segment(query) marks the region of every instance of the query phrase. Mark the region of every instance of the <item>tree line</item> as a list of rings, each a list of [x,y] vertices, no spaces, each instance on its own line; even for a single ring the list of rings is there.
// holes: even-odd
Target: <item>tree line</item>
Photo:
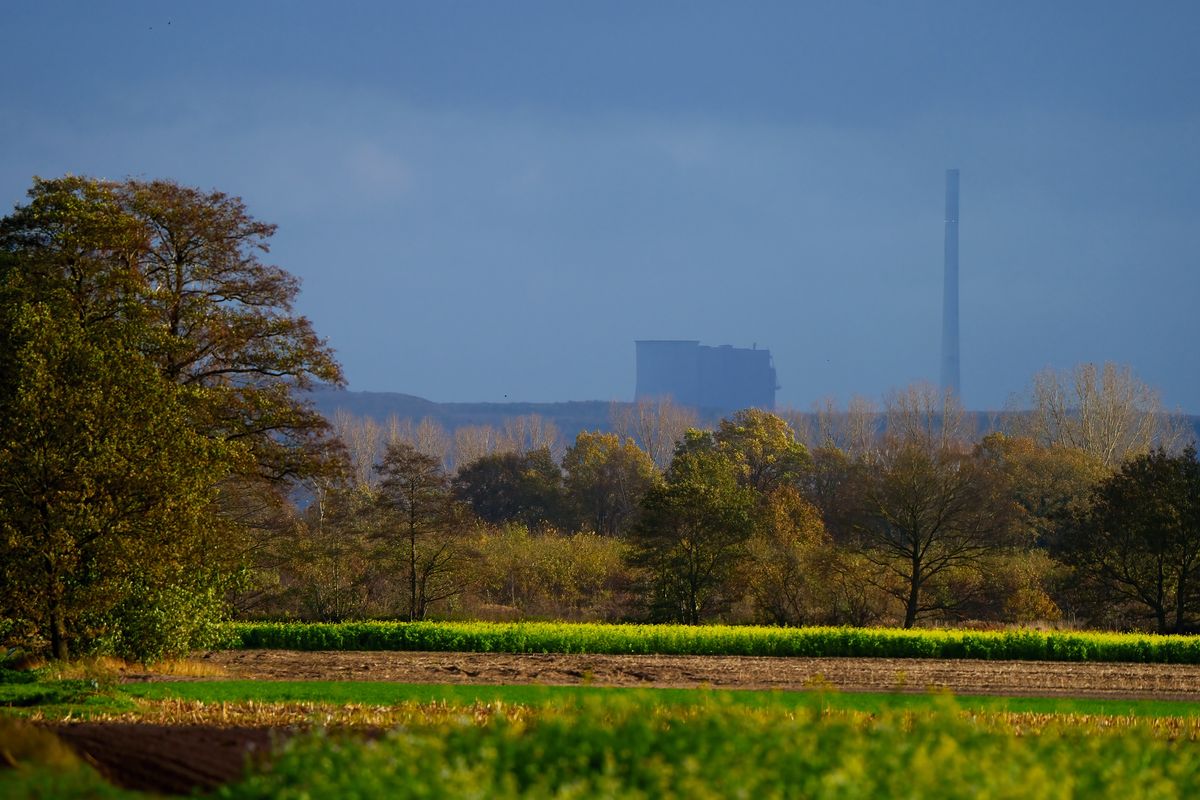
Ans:
[[[308,543],[301,569],[277,572],[276,595],[250,612],[327,619],[380,615],[420,618],[425,615],[762,622],[780,624],[916,624],[920,622],[1053,623],[1186,631],[1199,613],[1192,560],[1200,552],[1199,485],[1190,478],[1196,460],[1181,424],[1157,406],[1152,393],[1123,368],[1084,365],[1068,373],[1039,375],[1032,385],[1044,394],[1049,383],[1094,397],[1051,425],[1058,410],[1033,404],[1006,417],[1004,431],[975,434],[971,417],[930,386],[891,393],[880,410],[859,399],[842,412],[826,407],[814,415],[779,415],[748,408],[704,430],[693,413],[664,399],[614,407],[614,432],[584,431],[570,444],[503,445],[451,469],[441,438],[415,434],[436,425],[338,417],[335,428],[345,440],[375,436],[375,461],[363,464],[347,449],[344,478],[322,484],[318,495],[355,510],[321,517],[322,502],[295,512],[296,535]],[[641,441],[661,441],[660,431],[671,431],[670,456],[658,463]],[[423,499],[443,510],[414,525],[410,506]],[[402,528],[404,560],[380,544]],[[634,418],[656,422],[630,436]],[[402,525],[387,514],[409,508]]]
[[[612,431],[586,431],[564,444],[551,423],[535,415],[447,432],[430,421],[323,419],[304,397],[315,382],[339,385],[343,376],[330,348],[291,307],[300,287],[288,272],[264,261],[274,227],[252,218],[239,198],[162,181],[67,178],[36,180],[27,197],[0,225],[0,638],[63,657],[91,650],[147,660],[212,642],[229,614],[310,619],[468,617],[905,625],[970,620],[991,624],[1049,622],[1182,632],[1197,624],[1200,478],[1193,449],[1150,389],[1114,364],[1039,375],[1000,431],[979,435],[953,399],[921,385],[891,394],[880,409],[861,399],[804,416],[745,409],[706,428],[695,413],[663,399],[613,407]]]

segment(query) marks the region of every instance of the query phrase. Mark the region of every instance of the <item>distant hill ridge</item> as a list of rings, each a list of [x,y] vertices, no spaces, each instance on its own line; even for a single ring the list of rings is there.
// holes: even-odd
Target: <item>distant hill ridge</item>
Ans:
[[[311,393],[315,406],[326,416],[331,418],[340,409],[357,416],[368,416],[382,422],[392,416],[417,422],[428,417],[438,422],[448,430],[475,425],[491,425],[500,429],[507,418],[535,414],[553,422],[568,442],[583,430],[611,430],[610,416],[612,403],[607,401],[579,401],[544,403],[525,402],[503,403],[439,403],[408,394],[388,392],[360,392],[322,388]]]

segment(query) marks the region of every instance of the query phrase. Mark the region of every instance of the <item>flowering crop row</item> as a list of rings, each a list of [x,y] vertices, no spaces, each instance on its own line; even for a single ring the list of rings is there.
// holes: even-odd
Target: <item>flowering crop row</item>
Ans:
[[[1159,663],[1200,663],[1200,637],[1088,632],[922,630],[879,628],[792,628],[745,626],[619,625],[581,623],[377,622],[335,623],[233,623],[230,628],[231,644],[244,648],[315,650],[367,650],[532,653],[664,654],[820,657],[969,658],[999,660],[1092,661]]]

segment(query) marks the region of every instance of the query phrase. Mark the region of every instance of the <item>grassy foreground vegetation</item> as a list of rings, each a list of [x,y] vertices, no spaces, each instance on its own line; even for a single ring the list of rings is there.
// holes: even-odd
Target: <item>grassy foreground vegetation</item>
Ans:
[[[378,740],[364,740],[346,729],[314,731],[285,742],[271,765],[215,792],[221,798],[590,797],[844,797],[1027,797],[1040,798],[1107,797],[1147,798],[1193,796],[1200,788],[1200,764],[1193,741],[1138,723],[1109,727],[1104,719],[1054,719],[1033,727],[1000,715],[965,714],[947,698],[922,711],[885,711],[878,714],[772,706],[752,708],[719,698],[688,705],[657,705],[645,696],[623,695],[534,707],[492,705],[486,709],[433,705],[425,715],[418,709]],[[34,797],[143,797],[109,787],[80,763],[24,764],[0,776],[0,795]]]
[[[916,716],[889,713],[873,718],[813,713],[753,710],[724,704],[648,711],[641,702],[588,702],[575,709],[556,709],[516,720],[497,715],[481,725],[463,719],[398,728],[379,742],[367,744],[321,735],[288,743],[271,770],[218,793],[225,798],[340,796],[379,797],[460,796],[503,797],[978,797],[981,790],[994,797],[1174,797],[1200,790],[1200,759],[1188,758],[1187,744],[1165,741],[1138,729],[1116,736],[1088,729],[1056,728],[1023,738],[1004,726],[980,724],[947,709]]]
[[[311,730],[284,743],[271,764],[216,792],[220,798],[384,797],[978,797],[1115,797],[1144,798],[1189,796],[1200,790],[1200,706],[1193,703],[912,695],[626,689],[532,686],[442,686],[357,682],[201,681],[119,685],[83,678],[56,680],[5,672],[0,720],[0,752],[13,769],[0,771],[0,797],[146,797],[110,786],[48,733],[11,719],[15,713],[50,722],[66,718],[219,725],[300,725]],[[354,732],[364,726],[389,730],[380,739],[366,740]]]
[[[229,627],[231,643],[242,648],[313,650],[362,650],[553,653],[780,656],[813,657],[962,658],[1005,660],[1134,662],[1139,663],[1200,663],[1200,637],[1092,632],[1052,632],[1032,630],[982,631],[931,629],[907,630],[891,628],[787,628],[756,626],[622,625],[579,623],[399,622],[279,623],[235,623]]]

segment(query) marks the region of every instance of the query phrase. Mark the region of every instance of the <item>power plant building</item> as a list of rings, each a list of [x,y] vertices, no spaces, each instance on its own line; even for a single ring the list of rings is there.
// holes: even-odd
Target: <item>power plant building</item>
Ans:
[[[769,349],[737,348],[727,345],[714,347],[702,345],[696,340],[637,340],[636,344],[637,368],[636,399],[669,397],[678,404],[700,409],[726,412],[752,407],[773,411],[775,405],[776,375]]]

